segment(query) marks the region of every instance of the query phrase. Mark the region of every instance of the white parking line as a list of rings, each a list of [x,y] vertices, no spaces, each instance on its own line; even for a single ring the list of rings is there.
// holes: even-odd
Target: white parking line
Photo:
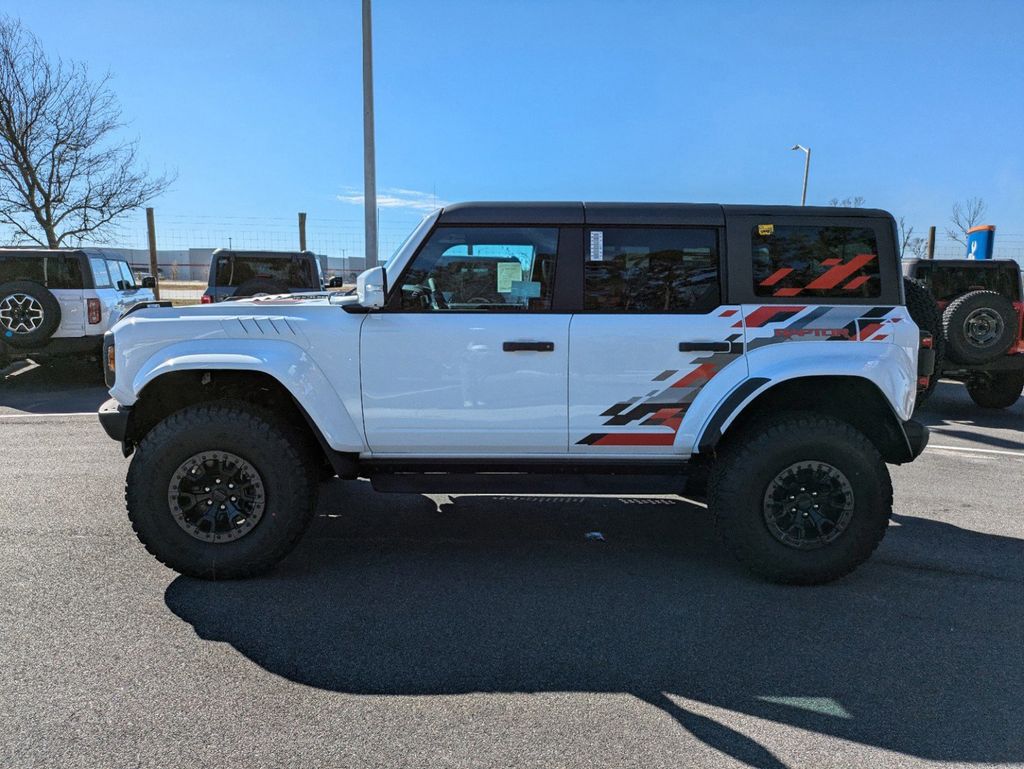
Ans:
[[[968,447],[950,446],[929,444],[926,450],[936,449],[940,450],[955,451],[972,452],[1011,456],[1024,458],[1024,452]]]
[[[28,413],[6,414],[0,414],[0,419],[40,418],[69,417],[96,417],[98,412],[92,411],[90,412],[74,412],[52,413]]]

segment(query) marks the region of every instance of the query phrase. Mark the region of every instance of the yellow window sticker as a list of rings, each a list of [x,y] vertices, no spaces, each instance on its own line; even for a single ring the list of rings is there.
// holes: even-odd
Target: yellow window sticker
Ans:
[[[774,232],[774,224],[758,224],[758,236],[771,236]]]

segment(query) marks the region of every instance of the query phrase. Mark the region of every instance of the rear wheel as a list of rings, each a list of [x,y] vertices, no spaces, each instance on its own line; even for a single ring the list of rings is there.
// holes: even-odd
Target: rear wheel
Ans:
[[[945,341],[943,330],[942,315],[931,292],[923,282],[909,278],[904,278],[904,290],[907,309],[914,323],[922,330],[928,331],[932,336],[935,359],[934,369],[927,388],[918,391],[914,408],[920,407],[931,395],[934,391],[940,376],[945,355]]]
[[[876,448],[863,434],[845,422],[812,413],[782,415],[753,424],[723,450],[711,473],[708,499],[720,536],[739,561],[751,571],[774,582],[798,584],[823,584],[845,575],[869,557],[884,536],[892,510],[892,491],[889,473]]]
[[[140,540],[158,560],[182,574],[209,579],[226,579],[250,576],[269,570],[296,545],[314,515],[317,493],[317,466],[308,453],[308,444],[298,432],[274,418],[270,413],[245,403],[217,402],[192,406],[172,415],[152,429],[138,447],[129,470],[126,491],[129,518]]]
[[[1004,372],[987,375],[981,375],[971,379],[967,384],[968,393],[972,399],[979,407],[996,409],[1007,408],[1015,404],[1024,390],[1024,371]]]

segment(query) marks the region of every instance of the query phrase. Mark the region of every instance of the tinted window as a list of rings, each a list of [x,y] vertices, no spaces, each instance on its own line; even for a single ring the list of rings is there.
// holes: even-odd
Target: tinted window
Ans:
[[[258,279],[280,282],[291,288],[312,289],[319,288],[319,281],[315,280],[311,260],[304,258],[299,258],[264,256],[244,256],[227,254],[218,256],[215,275],[215,285],[223,287],[238,287],[249,280]]]
[[[101,258],[91,257],[89,260],[93,275],[96,288],[109,288],[114,285],[107,267],[105,260]]]
[[[719,304],[718,262],[715,231],[677,228],[605,228],[589,230],[585,268],[584,309],[605,312],[708,312]]]
[[[925,282],[937,300],[948,301],[968,291],[983,289],[994,291],[1015,301],[1020,299],[1019,294],[1020,278],[1016,265],[998,266],[999,267],[979,266],[964,267],[959,265],[944,265],[939,262],[923,261],[917,264],[915,276]]]
[[[763,224],[753,227],[752,238],[754,288],[756,296],[789,297],[846,297],[871,298],[880,296],[879,260],[876,238],[871,228],[836,226],[796,226]]]
[[[81,269],[77,256],[55,256],[0,256],[0,283],[17,280],[33,280],[52,289],[82,289]]]
[[[392,296],[391,306],[397,309],[434,311],[459,310],[502,311],[541,311],[550,309],[559,231],[555,228],[492,228],[438,227],[417,254]]]

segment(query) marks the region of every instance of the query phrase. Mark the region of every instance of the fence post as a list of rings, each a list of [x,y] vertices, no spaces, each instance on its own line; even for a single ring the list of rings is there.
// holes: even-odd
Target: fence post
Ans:
[[[300,251],[306,251],[306,212],[298,212],[299,236],[299,243]]]
[[[153,207],[147,207],[146,212],[148,236],[148,241],[150,268],[150,273],[155,282],[154,295],[158,301],[160,298],[160,283],[158,267],[154,212]]]
[[[927,259],[934,259],[935,248],[936,226],[930,226],[927,245]]]

